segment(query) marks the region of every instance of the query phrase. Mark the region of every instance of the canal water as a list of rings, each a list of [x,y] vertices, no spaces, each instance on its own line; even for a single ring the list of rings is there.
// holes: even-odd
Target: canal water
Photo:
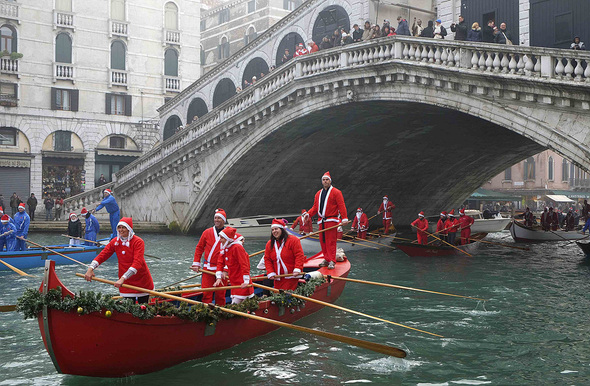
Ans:
[[[392,249],[358,251],[348,256],[352,264],[350,277],[488,299],[485,303],[467,299],[348,283],[337,304],[403,324],[444,335],[439,338],[331,309],[325,309],[298,322],[302,325],[403,348],[409,353],[406,359],[392,358],[358,348],[283,329],[216,354],[156,373],[117,380],[79,377],[57,374],[43,345],[36,320],[24,320],[16,312],[0,313],[0,385],[80,385],[135,384],[139,385],[186,384],[216,385],[249,384],[269,385],[294,383],[332,385],[365,383],[423,385],[487,384],[504,385],[542,384],[588,384],[590,377],[590,265],[576,245],[560,242],[530,245],[531,252],[483,244],[472,258],[461,256],[442,258],[410,258],[401,252]],[[148,260],[156,286],[167,284],[188,276],[197,238],[184,236],[145,235],[146,253],[160,256],[162,260]],[[0,304],[13,304],[26,288],[39,286],[40,278],[24,278],[4,270],[0,275]],[[102,290],[111,294],[113,289],[99,283],[87,283],[73,275],[84,270],[74,265],[57,267],[58,275],[70,289]],[[41,244],[63,242],[60,236],[48,234],[34,234],[31,239]],[[100,268],[100,276],[116,279],[116,264],[108,262]],[[246,240],[246,249],[251,253],[264,248],[263,240]],[[514,245],[507,233],[491,235],[486,239]],[[41,268],[28,271],[41,276]],[[253,268],[258,261],[256,256],[252,262]]]

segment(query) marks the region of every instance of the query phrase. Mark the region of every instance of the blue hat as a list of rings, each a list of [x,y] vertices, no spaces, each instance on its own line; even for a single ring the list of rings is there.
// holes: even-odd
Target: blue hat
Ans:
[[[438,23],[442,23],[441,20],[442,19],[437,19],[436,22]]]

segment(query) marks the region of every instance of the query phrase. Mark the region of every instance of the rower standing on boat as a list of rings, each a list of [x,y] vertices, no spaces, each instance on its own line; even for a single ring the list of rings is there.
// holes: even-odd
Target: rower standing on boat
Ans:
[[[389,234],[389,229],[392,223],[392,212],[395,208],[394,204],[388,200],[388,196],[385,195],[382,202],[380,206],[377,214],[383,213],[383,219],[384,233],[385,235]]]
[[[445,229],[445,225],[447,218],[447,213],[448,212],[444,211],[440,213],[440,217],[437,223],[436,233],[437,233],[442,240],[447,241],[447,230]]]
[[[529,207],[526,207],[525,212],[523,215],[524,221],[524,225],[528,227],[532,227],[534,222],[534,217],[532,212],[531,212]]]
[[[575,228],[575,218],[573,214],[573,210],[570,208],[564,220],[564,230],[567,231],[573,231]]]
[[[97,234],[99,233],[100,227],[99,223],[95,216],[93,215],[84,207],[81,211],[81,216],[85,218],[85,234],[84,238],[87,240],[84,244],[88,246],[94,246],[97,244],[90,241],[97,241]]]
[[[455,245],[456,237],[456,232],[458,231],[459,227],[459,221],[455,218],[454,209],[452,209],[448,214],[448,218],[446,222],[445,223],[445,229],[447,229],[448,244]]]
[[[550,208],[546,207],[545,207],[540,219],[542,229],[545,231],[548,231],[550,227],[549,215],[548,210]]]
[[[352,229],[357,231],[357,238],[362,239],[366,239],[367,232],[369,224],[368,217],[363,211],[360,206],[357,210],[356,215],[353,220]]]
[[[296,237],[290,236],[282,224],[280,220],[274,219],[271,225],[271,233],[270,240],[266,243],[264,258],[267,275],[268,279],[274,280],[274,288],[285,290],[295,290],[299,281],[298,276],[274,279],[274,276],[289,273],[301,273],[305,259],[300,240]]]
[[[125,298],[133,301],[137,303],[147,303],[150,295],[121,286],[124,283],[135,286],[154,290],[154,285],[152,277],[144,257],[145,244],[143,240],[134,234],[133,229],[132,218],[125,217],[120,220],[116,227],[117,233],[117,237],[112,239],[92,262],[85,275],[86,281],[91,281],[96,268],[116,253],[118,261],[118,272],[119,280],[115,283],[115,287],[119,288],[120,295]]]
[[[417,238],[418,244],[421,244],[426,245],[427,243],[428,234],[426,232],[428,229],[428,220],[426,219],[423,211],[422,211],[418,214],[418,218],[411,223],[411,226],[417,228]]]
[[[4,251],[6,245],[6,251],[14,251],[16,247],[16,228],[14,224],[10,222],[10,218],[7,214],[3,214],[0,220],[2,225],[0,225],[0,234],[3,234],[0,237],[0,251]]]
[[[339,214],[342,218],[342,224],[348,223],[347,213],[342,193],[340,190],[331,185],[332,181],[329,171],[322,176],[322,182],[323,188],[315,194],[313,207],[306,213],[311,217],[317,215],[318,219],[319,229],[321,230],[332,227],[338,224],[339,220]],[[330,269],[334,269],[336,260],[337,236],[337,229],[335,228],[322,232],[319,237],[324,259],[319,265],[323,267],[326,266]]]
[[[302,214],[295,221],[291,227],[294,230],[297,225],[299,225],[299,233],[303,235],[313,232],[313,229],[312,220],[308,214],[307,214],[305,209],[302,209]]]
[[[559,217],[557,211],[554,210],[552,206],[549,209],[548,215],[549,213],[548,219],[549,230],[554,231],[558,230],[559,226]]]
[[[241,286],[241,288],[231,290],[232,304],[239,304],[247,298],[251,298],[255,295],[252,287],[246,287],[251,284],[250,269],[250,263],[249,256],[242,244],[243,237],[236,233],[236,229],[231,227],[227,227],[219,233],[221,247],[220,256],[217,263],[215,287],[224,286],[224,279],[228,278],[232,286]]]
[[[16,237],[17,235],[15,251],[26,251],[26,243],[24,239],[26,239],[28,234],[30,222],[30,218],[25,209],[25,203],[21,202],[18,207],[18,212],[14,216],[14,224],[16,228]]]
[[[82,239],[82,227],[81,223],[78,218],[77,214],[73,212],[69,214],[68,229],[68,236],[71,236],[69,243],[70,246],[76,246],[82,244],[81,237]]]
[[[205,230],[202,234],[195,249],[194,260],[191,269],[196,272],[199,272],[201,268],[201,258],[204,254],[203,268],[210,271],[216,271],[220,252],[221,240],[219,234],[225,227],[225,223],[227,218],[226,213],[223,209],[216,209],[214,216],[214,226]],[[202,300],[205,303],[212,303],[215,296],[215,305],[222,306],[226,304],[225,292],[226,291],[204,292]],[[212,288],[216,280],[214,276],[210,275],[202,275],[201,280],[201,288]],[[224,285],[228,284],[224,282]]]
[[[117,236],[117,227],[119,222],[120,216],[120,210],[115,198],[112,193],[111,189],[105,189],[103,192],[103,199],[101,203],[94,209],[94,212],[98,211],[104,207],[105,207],[109,214],[109,218],[112,230],[111,239],[116,238]]]
[[[461,236],[461,245],[470,244],[471,228],[475,220],[470,216],[466,216],[464,208],[459,211],[460,217],[458,221],[460,226]]]

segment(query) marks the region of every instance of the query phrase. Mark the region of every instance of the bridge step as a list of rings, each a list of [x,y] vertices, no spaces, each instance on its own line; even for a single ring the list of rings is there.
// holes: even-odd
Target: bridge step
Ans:
[[[29,233],[30,236],[32,232],[59,232],[67,235],[67,227],[68,225],[66,220],[58,221],[45,221],[38,220],[30,222]],[[164,223],[133,221],[133,227],[135,232],[140,235],[143,233],[170,233],[168,226]],[[110,233],[110,223],[108,221],[103,221],[99,219],[100,228],[101,230],[99,236],[103,237]]]

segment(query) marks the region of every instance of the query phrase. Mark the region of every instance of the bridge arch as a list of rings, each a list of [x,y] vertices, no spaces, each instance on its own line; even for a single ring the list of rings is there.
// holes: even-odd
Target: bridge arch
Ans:
[[[217,84],[215,88],[213,93],[212,102],[213,108],[215,108],[236,94],[236,86],[233,80],[229,78],[222,78]]]
[[[336,29],[343,28],[348,32],[350,32],[350,21],[349,14],[341,5],[330,5],[321,10],[315,18],[315,20],[312,31],[312,38],[318,45],[325,36],[331,37]]]
[[[265,60],[260,57],[256,57],[251,59],[246,66],[243,71],[242,80],[242,86],[244,83],[244,81],[248,81],[248,83],[251,83],[252,77],[256,76],[259,81],[261,78],[261,73],[267,75],[269,72],[269,66]]]
[[[193,122],[195,117],[201,118],[208,113],[208,108],[206,103],[201,97],[195,97],[190,103],[188,107],[187,116],[187,125]]]
[[[180,118],[176,115],[171,115],[166,121],[163,132],[163,141],[164,141],[174,135],[179,127],[182,126],[182,122]]]

